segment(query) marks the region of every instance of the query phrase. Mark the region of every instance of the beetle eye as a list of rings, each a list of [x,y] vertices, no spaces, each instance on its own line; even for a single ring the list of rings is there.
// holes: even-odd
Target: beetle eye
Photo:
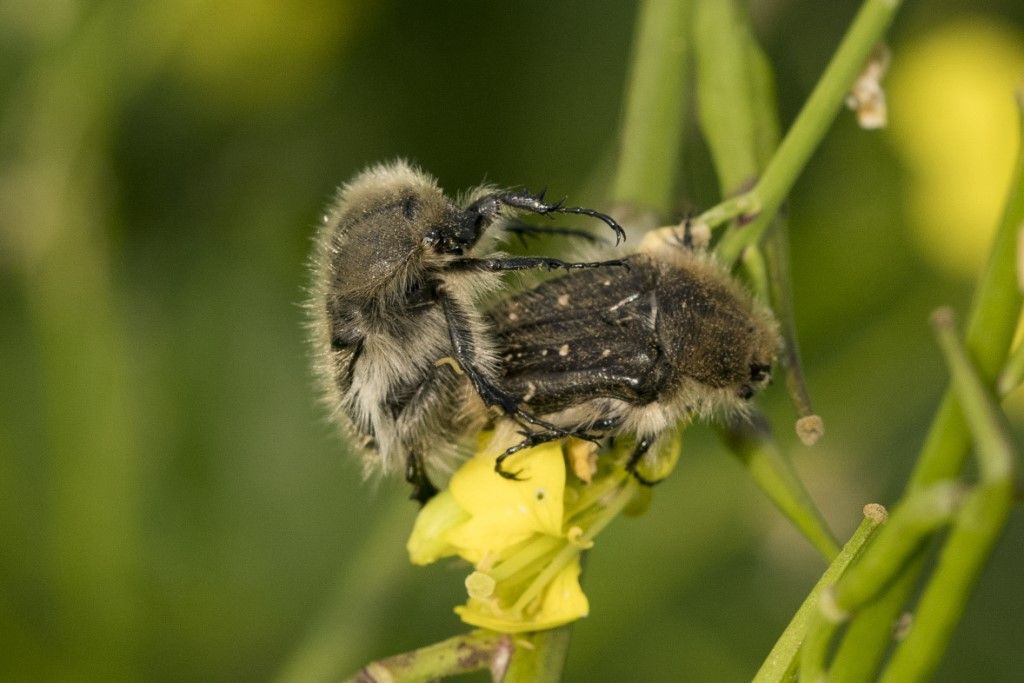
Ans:
[[[341,329],[335,331],[331,338],[331,349],[334,351],[343,351],[351,349],[357,346],[361,340],[361,336],[357,330],[349,329]]]
[[[769,377],[771,367],[770,364],[752,363],[750,366],[750,379],[755,382],[760,382]]]
[[[740,398],[744,400],[748,400],[753,397],[754,392],[753,388],[749,385],[742,385],[739,389],[737,393]]]
[[[442,229],[434,228],[426,233],[423,239],[423,245],[427,247],[436,253],[450,254],[455,255],[463,255],[463,246],[453,239],[449,234],[445,234]]]

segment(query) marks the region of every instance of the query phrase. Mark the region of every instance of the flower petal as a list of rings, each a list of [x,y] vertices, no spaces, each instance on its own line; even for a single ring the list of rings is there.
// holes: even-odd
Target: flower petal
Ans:
[[[463,541],[467,543],[471,537],[483,548],[499,548],[522,539],[524,534],[535,532],[558,536],[562,534],[565,475],[565,465],[561,447],[556,441],[519,452],[505,461],[504,466],[510,471],[520,472],[521,480],[508,480],[494,471],[495,448],[484,448],[454,474],[448,487],[461,507],[472,515],[472,529],[464,530]]]
[[[506,606],[502,600],[492,598],[485,600],[470,598],[466,605],[456,607],[455,611],[467,624],[507,633],[516,633],[554,628],[586,616],[589,611],[589,603],[579,584],[580,564],[578,558],[561,570],[538,597],[520,613]]]
[[[407,542],[407,548],[411,563],[421,565],[429,564],[443,557],[457,554],[458,550],[448,540],[449,531],[469,519],[469,513],[462,509],[448,489],[437,494],[422,508],[415,521],[413,529]]]

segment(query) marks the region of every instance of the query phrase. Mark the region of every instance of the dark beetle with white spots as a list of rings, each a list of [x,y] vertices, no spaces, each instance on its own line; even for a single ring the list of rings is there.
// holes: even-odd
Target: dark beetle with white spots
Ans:
[[[628,468],[643,482],[635,467],[650,450],[658,436],[683,421],[745,411],[750,397],[769,382],[771,365],[779,346],[777,326],[769,311],[758,303],[705,254],[680,245],[659,244],[649,250],[626,257],[627,269],[582,272],[551,280],[499,303],[490,313],[490,330],[502,352],[503,374],[498,378],[507,391],[521,398],[530,410],[565,430],[596,435],[631,433],[638,437]],[[559,435],[537,430],[499,456],[497,464],[516,451]]]
[[[659,435],[689,417],[706,417],[721,411],[743,411],[746,399],[766,384],[779,343],[773,317],[706,255],[668,244],[618,260],[568,262],[546,257],[510,256],[492,251],[497,238],[504,234],[580,234],[574,230],[528,225],[514,220],[516,212],[581,214],[604,220],[621,238],[623,230],[610,217],[589,209],[545,203],[541,196],[489,187],[474,188],[459,203],[445,196],[432,177],[401,161],[370,168],[342,188],[317,235],[309,309],[316,370],[331,414],[362,453],[366,473],[404,471],[421,503],[435,492],[428,473],[442,475],[467,439],[493,419],[515,420],[523,434],[522,443],[496,455],[496,471],[510,479],[517,475],[502,468],[503,459],[525,447],[569,435],[592,439],[625,432],[638,435],[632,469]],[[489,311],[481,310],[484,298],[502,289],[502,272],[527,269],[568,270],[568,274],[500,299]]]

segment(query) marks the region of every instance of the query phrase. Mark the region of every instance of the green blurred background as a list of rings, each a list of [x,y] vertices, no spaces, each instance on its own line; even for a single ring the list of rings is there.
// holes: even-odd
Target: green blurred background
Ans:
[[[635,14],[631,2],[414,3],[293,0],[124,2],[0,1],[0,637],[0,680],[176,680],[331,680],[381,656],[426,644],[463,630],[450,608],[464,599],[464,569],[455,564],[412,569],[404,557],[404,541],[416,511],[398,484],[367,485],[314,404],[300,311],[312,228],[336,185],[370,163],[402,154],[434,172],[451,191],[487,180],[541,187],[600,207],[612,166]],[[890,129],[862,132],[844,112],[795,188],[790,204],[798,322],[812,390],[829,433],[813,450],[798,445],[780,384],[762,400],[812,493],[841,537],[853,530],[865,502],[892,503],[903,485],[946,376],[925,319],[942,302],[964,309],[1006,186],[1015,139],[1011,90],[1024,76],[1024,5],[1017,0],[910,2],[891,32]],[[817,556],[759,495],[740,466],[700,428],[689,431],[684,459],[645,517],[619,521],[603,534],[585,572],[592,615],[575,626],[568,680],[742,680],[750,677],[823,567]],[[939,672],[942,680],[1017,680],[1024,669],[1024,515],[1018,507]],[[776,68],[782,120],[792,121],[859,3],[765,0],[751,4],[759,36]],[[717,200],[708,154],[691,129],[676,217]],[[1024,398],[1008,405],[1016,429],[1024,423]]]

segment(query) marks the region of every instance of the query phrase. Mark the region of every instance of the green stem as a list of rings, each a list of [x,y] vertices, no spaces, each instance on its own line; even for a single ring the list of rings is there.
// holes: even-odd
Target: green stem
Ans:
[[[837,611],[848,614],[857,610],[878,594],[900,571],[907,561],[936,530],[948,524],[963,500],[963,487],[956,482],[948,481],[939,483],[908,495],[894,511],[885,527],[881,530],[864,556],[843,578],[835,587],[834,601]]]
[[[687,65],[686,61],[689,18],[689,3],[672,0],[645,0],[639,12],[632,63],[627,93],[617,170],[613,185],[612,199],[619,203],[653,209],[664,215],[672,209],[679,162],[679,153],[686,117]]]
[[[773,79],[768,65],[750,29],[748,20],[739,9],[735,0],[697,0],[695,7],[693,38],[696,59],[698,115],[701,129],[709,147],[723,197],[733,195],[750,186],[767,163],[778,144],[778,129]]]
[[[771,68],[735,0],[698,0],[694,24],[694,43],[696,52],[698,111],[701,128],[709,146],[723,196],[733,195],[751,184],[769,162],[779,143],[779,135],[774,78]],[[768,298],[779,321],[785,343],[783,363],[789,391],[801,419],[814,416],[802,371],[796,332],[788,257],[787,224],[778,216],[762,260],[767,265]],[[802,440],[809,445],[819,437],[823,429],[819,417],[812,421],[804,420],[805,429],[797,429]],[[743,261],[748,274],[756,277],[749,259],[753,252],[747,251]]]
[[[701,129],[709,145],[723,195],[734,193],[756,178],[778,143],[778,135],[773,78],[768,64],[735,0],[698,0],[695,7],[694,37],[697,71],[698,112]],[[755,427],[738,425],[720,433],[736,456],[744,463],[754,480],[828,560],[838,553],[838,545],[790,464],[771,439],[765,423]],[[753,280],[762,291],[770,289],[766,264],[757,252],[748,252],[745,262]],[[788,272],[774,272],[788,279]]]
[[[755,295],[759,300],[768,301],[770,294],[770,288],[767,264],[762,250],[755,247],[744,251],[741,261],[743,269],[749,284]]]
[[[903,0],[865,0],[833,58],[757,183],[751,190],[722,202],[697,217],[693,222],[713,228],[736,219],[741,224],[728,232],[718,243],[717,252],[723,263],[734,263],[745,247],[758,241],[771,222],[779,207],[840,109],[848,91],[861,71],[875,45],[879,42],[900,6]],[[677,230],[676,225],[654,230],[649,239],[671,240]]]
[[[999,375],[997,385],[997,390],[1000,396],[1004,396],[1010,393],[1024,382],[1024,343],[1020,343],[1013,351],[1003,370]]]
[[[802,683],[819,683],[827,680],[826,673],[826,664],[829,647],[836,633],[840,627],[839,623],[825,617],[819,610],[810,615],[806,637],[800,652],[799,671],[798,680]]]
[[[505,675],[513,649],[512,639],[509,635],[483,630],[476,630],[428,646],[373,662],[348,679],[348,683],[413,683],[430,681],[443,677],[490,669],[494,681],[510,680]]]
[[[990,256],[975,292],[967,327],[965,345],[980,380],[990,387],[1006,360],[1021,308],[1021,295],[1017,282],[1017,243],[1019,227],[1024,221],[1024,144],[1019,150],[1003,216],[994,239]],[[919,557],[909,564],[896,584],[877,602],[858,616],[847,632],[836,661],[843,663],[843,670],[853,673],[873,670],[883,654],[875,646],[883,630],[895,621],[914,588],[924,566],[923,560]],[[955,478],[959,473],[970,450],[970,435],[958,398],[952,390],[946,391],[918,458],[908,489],[914,490],[943,479]],[[1018,92],[1020,140],[1024,140],[1024,93]]]
[[[1017,284],[1017,243],[1019,228],[1024,222],[1024,144],[1021,143],[1003,217],[994,239],[989,260],[979,282],[968,320],[965,343],[967,351],[983,384],[990,386],[1005,363],[1021,309],[1021,294]],[[955,393],[948,389],[926,440],[911,480],[910,487],[916,488],[937,480],[955,477],[960,471],[969,451],[970,442],[969,431]],[[1017,105],[1021,108],[1019,122],[1019,139],[1024,140],[1024,92],[1019,92]]]
[[[814,504],[788,459],[781,452],[770,435],[767,424],[762,416],[756,415],[750,423],[738,422],[727,428],[718,428],[718,433],[730,450],[744,465],[755,482],[783,514],[789,518],[826,560],[833,560],[839,551],[838,545],[821,514]]]
[[[995,398],[979,377],[956,335],[952,309],[941,308],[933,316],[933,323],[938,341],[952,375],[954,388],[962,405],[965,417],[972,434],[979,463],[980,480],[985,483],[992,483],[1012,478],[1015,450],[1005,416],[997,404]]]
[[[755,683],[772,683],[789,679],[796,666],[796,658],[805,637],[810,618],[817,611],[822,591],[828,586],[833,585],[843,574],[852,561],[858,556],[865,544],[886,517],[884,509],[876,504],[864,507],[865,517],[861,524],[841,550],[805,599],[776,643],[753,679]]]
[[[867,605],[857,613],[856,617],[849,625],[829,668],[829,680],[835,683],[852,683],[873,680],[893,638],[896,616],[909,599],[917,584],[917,578],[924,566],[925,554],[919,553],[884,591],[876,601]]]
[[[839,111],[849,90],[861,72],[872,50],[881,39],[903,0],[866,0],[849,28],[833,58],[757,183],[750,193],[758,198],[761,208],[755,222],[745,227],[734,227],[722,239],[718,246],[718,251],[725,264],[735,261],[745,247],[758,241]]]
[[[890,682],[928,680],[944,654],[954,628],[960,620],[965,605],[988,557],[1002,532],[1012,506],[1013,483],[1010,479],[979,486],[968,496],[940,555],[938,565],[917,606],[913,627],[893,656],[880,680]]]
[[[941,309],[933,318],[939,343],[953,376],[953,385],[974,439],[982,484],[968,498],[940,555],[937,567],[919,602],[914,626],[906,639],[897,650],[882,677],[883,681],[923,680],[929,678],[941,659],[954,628],[960,620],[965,603],[1006,523],[1013,502],[1014,482],[1014,449],[1008,425],[994,398],[973,367],[964,348],[956,337],[952,314],[948,309]]]
[[[796,433],[805,445],[812,445],[823,435],[824,427],[821,419],[814,411],[804,375],[797,334],[789,262],[788,222],[779,216],[774,227],[764,242],[764,255],[768,270],[769,293],[773,311],[779,323],[784,345],[782,352],[782,363],[785,373],[787,390],[799,416]]]
[[[571,634],[570,626],[566,625],[559,628],[516,636],[516,649],[505,677],[502,679],[503,683],[556,683],[561,680]]]

